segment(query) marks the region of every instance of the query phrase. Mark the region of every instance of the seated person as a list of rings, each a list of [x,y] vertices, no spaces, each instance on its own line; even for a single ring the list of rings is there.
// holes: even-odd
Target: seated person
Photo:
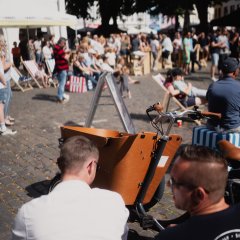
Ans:
[[[41,81],[44,88],[50,87],[49,77],[46,73],[44,67],[42,63],[39,63],[38,66],[38,71],[36,71],[35,76],[35,78],[39,81]]]
[[[73,61],[73,73],[75,76],[84,77],[87,79],[85,80],[92,82],[93,87],[95,88],[97,84],[97,80],[94,77],[94,75],[92,71],[86,64],[84,59],[84,55],[79,52]]]
[[[206,93],[207,91],[203,89],[199,89],[195,87],[193,87],[191,83],[186,83],[183,78],[183,73],[181,69],[177,68],[170,70],[170,72],[168,72],[168,76],[164,84],[165,86],[171,94],[177,98],[185,107],[188,107],[196,105],[200,105],[206,103]]]
[[[186,145],[180,150],[179,155],[176,159],[170,173],[170,178],[169,182],[173,195],[174,202],[176,207],[189,213],[190,217],[185,221],[175,226],[169,227],[159,233],[155,239],[164,240],[177,240],[181,239],[188,240],[214,240],[239,239],[240,233],[240,204],[234,205],[230,207],[225,201],[224,196],[228,173],[227,168],[227,162],[216,152],[206,147],[200,146]]]
[[[217,131],[224,132],[240,132],[240,83],[236,78],[239,73],[239,62],[237,59],[229,57],[223,61],[222,66],[222,71],[223,77],[219,80],[211,84],[208,89],[207,94],[208,106],[208,110],[212,112],[221,113],[222,117],[220,121],[218,120],[208,120],[208,127]]]

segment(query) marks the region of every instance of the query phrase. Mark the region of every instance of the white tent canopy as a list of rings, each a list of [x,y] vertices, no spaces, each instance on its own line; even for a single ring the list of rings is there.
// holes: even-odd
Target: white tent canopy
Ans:
[[[77,18],[74,16],[65,13],[65,0],[0,0],[1,11],[0,12],[0,30],[2,27],[2,31],[7,41],[9,56],[10,58],[10,50],[12,46],[13,41],[18,41],[19,35],[19,28],[36,28],[49,27],[51,34],[55,34],[57,40],[60,36],[67,37],[66,26],[70,26],[75,27],[77,23]]]
[[[129,27],[127,31],[128,34],[138,34],[140,32],[139,29],[138,29],[134,27]]]
[[[57,10],[57,0],[36,0],[38,1],[30,0],[0,0],[1,11],[0,12],[0,27],[33,27],[59,26],[75,26],[77,22],[77,18],[76,17]]]

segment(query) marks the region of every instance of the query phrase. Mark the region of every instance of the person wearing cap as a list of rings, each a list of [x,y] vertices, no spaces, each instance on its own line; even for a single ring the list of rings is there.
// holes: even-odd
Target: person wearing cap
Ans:
[[[208,120],[208,126],[210,129],[214,129],[218,131],[231,132],[240,132],[240,83],[236,79],[239,73],[239,65],[240,67],[239,61],[235,58],[227,57],[222,63],[221,68],[223,76],[217,81],[211,84],[208,89],[207,94],[208,106],[208,110],[212,112],[221,113],[221,120],[214,120],[212,119]]]
[[[206,92],[208,92],[204,89],[200,89],[195,87],[193,87],[191,83],[187,83],[184,81],[183,74],[182,70],[180,68],[176,68],[172,70],[170,75],[171,75],[173,82],[172,81],[172,86],[166,86],[166,83],[165,85],[169,91],[173,96],[177,97],[180,102],[185,106],[187,107],[195,105],[200,105],[205,103],[206,101]]]

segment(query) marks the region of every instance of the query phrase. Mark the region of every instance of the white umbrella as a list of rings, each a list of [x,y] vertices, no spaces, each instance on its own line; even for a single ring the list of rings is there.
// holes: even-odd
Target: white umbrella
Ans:
[[[158,33],[157,32],[157,31],[148,27],[144,27],[139,30],[139,31],[143,33],[150,34],[152,32],[154,34]]]
[[[127,33],[130,34],[138,34],[140,32],[139,29],[133,27],[129,27],[131,28],[128,28]]]

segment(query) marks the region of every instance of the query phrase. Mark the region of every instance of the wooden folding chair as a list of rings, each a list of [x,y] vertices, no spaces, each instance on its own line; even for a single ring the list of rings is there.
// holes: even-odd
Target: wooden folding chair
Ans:
[[[55,87],[56,89],[57,85],[54,81],[54,77],[53,74],[55,66],[55,59],[48,59],[46,60],[45,61],[46,65],[48,70],[48,72],[50,76],[49,80],[50,84],[54,85],[52,86]]]
[[[154,76],[152,76],[152,77],[162,89],[164,92],[165,93],[163,99],[162,103],[163,107],[163,111],[167,112],[169,109],[170,101],[173,100],[173,102],[177,105],[177,109],[173,109],[175,110],[179,110],[184,111],[193,107],[186,108],[188,107],[183,106],[179,100],[170,93],[164,85],[162,81]],[[197,125],[201,125],[201,122],[198,120],[194,120]]]
[[[25,91],[33,89],[33,88],[30,83],[30,80],[31,82],[32,78],[25,78],[15,66],[14,66],[12,67],[11,68],[11,77],[17,87],[23,92],[25,92]]]
[[[42,87],[38,81],[35,76],[37,71],[38,71],[38,68],[37,63],[33,60],[28,60],[24,61],[22,60],[23,65],[24,65],[32,79],[36,84],[39,88],[43,88]]]

